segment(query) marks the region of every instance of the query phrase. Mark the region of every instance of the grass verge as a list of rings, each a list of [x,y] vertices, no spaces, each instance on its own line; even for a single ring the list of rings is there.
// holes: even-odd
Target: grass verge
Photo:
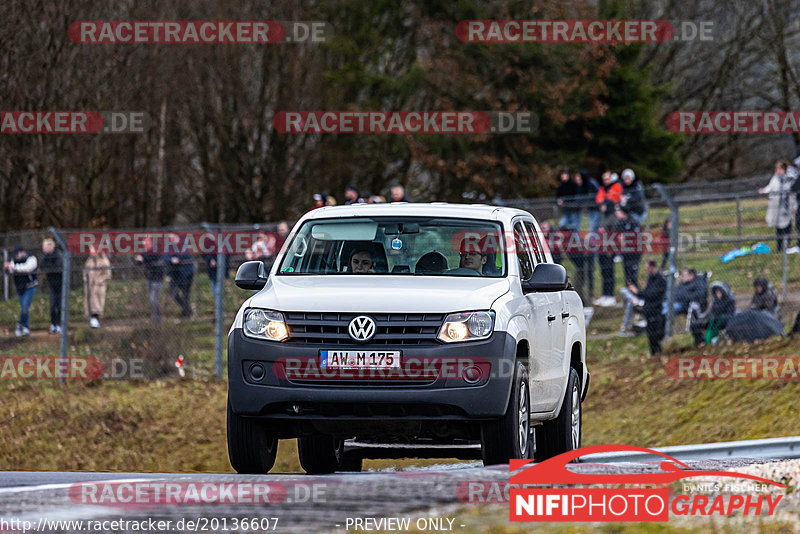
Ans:
[[[100,381],[60,385],[48,382],[4,381],[0,386],[3,401],[0,408],[0,470],[58,470],[216,472],[230,471],[226,450],[225,427],[226,383],[222,380],[204,380],[166,380],[150,382]],[[592,376],[590,391],[584,407],[584,444],[619,443],[652,446],[785,436],[797,433],[799,382],[786,380],[674,380],[664,372],[665,358],[646,357],[646,338],[616,338],[589,342],[587,355]],[[800,340],[778,339],[756,344],[715,347],[700,351],[687,347],[688,339],[678,338],[670,347],[665,357],[691,354],[717,356],[790,356],[800,350]],[[282,441],[274,472],[300,472],[294,441]],[[365,462],[366,468],[431,464],[441,461],[389,460]]]

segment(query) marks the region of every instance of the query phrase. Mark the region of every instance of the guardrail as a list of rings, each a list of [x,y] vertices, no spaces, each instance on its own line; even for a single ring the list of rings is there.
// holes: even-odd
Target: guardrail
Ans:
[[[653,449],[681,461],[688,460],[703,460],[745,458],[768,459],[793,459],[800,458],[800,436],[785,437],[701,444],[659,447]],[[615,452],[587,455],[580,458],[582,462],[603,463],[637,462],[651,462],[656,459],[652,454],[621,451]]]

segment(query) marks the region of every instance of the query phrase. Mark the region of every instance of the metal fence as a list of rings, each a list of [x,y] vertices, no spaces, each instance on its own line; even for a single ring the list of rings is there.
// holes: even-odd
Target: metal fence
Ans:
[[[13,275],[3,272],[3,300],[0,305],[0,353],[13,357],[60,357],[68,366],[70,358],[82,358],[98,364],[104,378],[141,379],[185,376],[199,378],[223,375],[226,333],[239,306],[251,293],[235,287],[233,277],[238,266],[248,259],[273,260],[277,245],[273,241],[268,253],[242,253],[241,246],[232,254],[218,248],[207,254],[177,254],[183,249],[152,255],[157,258],[155,266],[144,262],[146,254],[91,254],[81,249],[79,235],[98,235],[96,230],[50,229],[44,230],[0,234],[0,247],[5,261],[10,261],[19,245],[39,259],[38,282],[30,308],[30,334],[17,337],[16,332],[20,311]],[[140,230],[114,230],[112,235],[173,234],[180,236],[203,234],[218,235],[269,236],[271,240],[277,237],[277,223],[258,225],[206,225]],[[45,265],[42,248],[44,239],[54,239],[60,256],[55,273],[61,276],[61,284],[51,285],[49,277],[55,271]],[[53,318],[51,302],[61,302],[61,309]],[[52,332],[54,323],[60,327],[60,332]],[[228,268],[216,269],[218,264]]]
[[[14,332],[20,310],[12,277],[4,272],[0,308],[0,351],[5,356],[28,357],[93,358],[101,362],[105,378],[146,379],[185,376],[199,378],[224,375],[226,334],[240,303],[251,294],[234,286],[233,274],[247,256],[222,252],[184,257],[174,264],[168,258],[161,281],[148,280],[148,268],[133,254],[114,254],[102,260],[75,246],[75,238],[90,231],[74,229],[50,229],[0,234],[0,251],[5,262],[12,258],[16,246],[22,246],[42,260],[42,239],[54,238],[62,254],[56,270],[62,275],[62,286],[51,291],[45,270],[40,265],[38,286],[30,308],[30,336],[16,337]],[[611,276],[614,305],[594,307],[588,333],[591,339],[617,335],[626,315],[621,291],[630,281],[642,288],[647,280],[642,263],[655,259],[670,285],[665,296],[666,336],[694,334],[695,341],[724,340],[727,335],[725,326],[706,339],[715,300],[715,288],[727,287],[739,314],[754,305],[755,280],[766,278],[765,291],[775,293],[777,304],[766,311],[780,321],[783,333],[791,328],[800,306],[800,257],[791,247],[799,243],[795,215],[790,214],[790,233],[782,236],[779,248],[775,230],[764,220],[772,197],[757,193],[769,181],[767,177],[698,186],[651,187],[647,189],[647,215],[640,228],[664,246],[646,250],[637,258],[635,279],[626,279],[626,257],[615,257],[601,270],[598,254],[581,257],[565,254],[560,257],[587,306],[599,299]],[[131,231],[161,233],[276,232],[277,222],[259,225],[200,225]],[[532,212],[541,221],[557,227],[560,212],[553,199],[504,201]],[[704,284],[704,297],[694,312],[684,306],[671,313],[682,299],[687,269],[694,269]],[[62,302],[58,320],[62,332],[51,335],[51,301]],[[643,334],[634,306],[625,335]],[[581,229],[588,230],[587,211],[592,205],[585,204]],[[672,229],[663,231],[666,220],[672,221]],[[704,319],[690,325],[689,316]],[[89,323],[94,313],[100,327]],[[229,267],[214,270],[214,263]],[[755,302],[770,301],[756,295]]]
[[[690,335],[695,343],[751,340],[780,331],[785,333],[798,327],[795,323],[800,307],[800,239],[800,221],[795,212],[796,194],[787,190],[765,194],[758,192],[771,181],[768,175],[741,180],[673,186],[654,186],[646,189],[646,217],[641,224],[641,231],[663,246],[644,247],[637,253],[635,282],[641,289],[645,284],[644,261],[655,260],[667,280],[668,288],[664,304],[666,337],[677,334]],[[564,254],[559,258],[570,274],[585,303],[595,302],[613,286],[613,302],[608,306],[595,306],[589,334],[595,337],[644,334],[646,330],[634,326],[643,323],[635,313],[631,321],[625,321],[623,288],[631,281],[626,274],[626,253],[615,254],[613,267],[602,274],[599,254],[588,260],[578,255]],[[557,230],[562,211],[553,198],[504,202],[531,212]],[[589,232],[588,209],[594,205],[593,199],[574,197],[572,206],[582,206],[581,232]],[[687,287],[704,288],[703,297],[686,303]],[[767,222],[767,210],[778,210],[781,220]],[[733,305],[735,312],[721,314],[719,310],[731,311]],[[731,330],[726,324],[735,317]],[[779,239],[777,227],[782,228]],[[755,313],[755,307],[764,313]]]

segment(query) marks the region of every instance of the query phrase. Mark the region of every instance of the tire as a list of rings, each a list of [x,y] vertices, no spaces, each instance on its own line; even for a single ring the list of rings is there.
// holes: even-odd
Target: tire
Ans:
[[[232,467],[237,473],[246,474],[267,474],[275,463],[278,442],[277,438],[269,433],[268,424],[261,420],[243,417],[233,413],[229,399],[227,409],[227,439],[229,459]]]
[[[564,400],[557,418],[545,422],[536,427],[536,442],[537,446],[535,456],[536,461],[541,461],[581,447],[582,431],[582,408],[580,386],[580,382],[577,372],[574,368],[570,368],[570,372]]]
[[[315,435],[306,437],[300,437],[297,439],[300,464],[308,475],[333,473],[341,468],[344,455],[344,440],[339,439],[335,439],[331,436],[325,435]]]
[[[515,373],[508,406],[505,414],[499,419],[486,422],[481,425],[481,450],[484,465],[507,464],[510,459],[516,459],[529,458],[532,446],[530,426],[530,394],[527,367],[518,360],[515,365]]]
[[[363,465],[363,459],[360,454],[350,451],[352,452],[345,452],[342,458],[342,461],[339,468],[340,471],[353,472],[361,472]]]

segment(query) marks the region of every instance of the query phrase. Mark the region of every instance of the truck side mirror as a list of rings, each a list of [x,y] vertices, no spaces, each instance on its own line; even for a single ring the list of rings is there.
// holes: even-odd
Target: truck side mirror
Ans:
[[[546,263],[541,263],[536,265],[530,279],[522,282],[521,285],[524,293],[535,292],[549,292],[565,290],[568,286],[568,279],[566,270],[562,265]]]
[[[235,285],[243,289],[258,290],[263,288],[267,281],[268,275],[262,261],[249,261],[242,264],[238,269],[235,278]]]

